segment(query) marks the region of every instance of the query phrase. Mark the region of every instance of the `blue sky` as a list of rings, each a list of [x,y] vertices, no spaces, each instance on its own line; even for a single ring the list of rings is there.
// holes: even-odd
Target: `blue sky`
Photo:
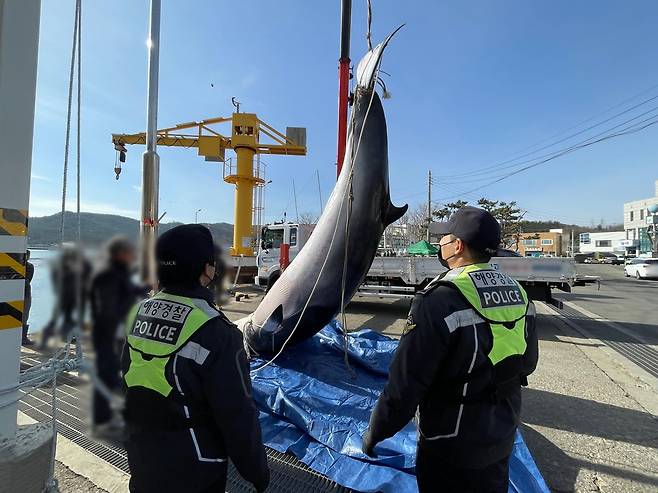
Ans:
[[[373,38],[378,41],[399,24],[407,23],[386,52],[383,68],[392,99],[385,101],[389,135],[390,178],[394,203],[415,206],[426,199],[426,174],[430,168],[436,177],[433,194],[437,201],[452,200],[485,181],[445,179],[520,155],[524,149],[658,84],[658,3],[653,1],[442,1],[406,2],[374,0]],[[307,157],[263,157],[269,163],[265,218],[269,221],[281,218],[284,211],[294,218],[292,179],[297,185],[299,212],[320,212],[315,173],[319,170],[324,201],[329,196],[335,177],[337,66],[340,10],[338,1],[268,0],[253,2],[209,0],[163,1],[161,41],[159,127],[232,113],[231,96],[240,99],[243,111],[254,112],[274,127],[307,126],[309,152]],[[114,181],[111,132],[137,132],[145,129],[148,1],[83,2],[83,95],[82,116],[83,210],[138,216],[141,155],[144,147],[132,146],[120,180]],[[658,127],[589,147],[464,197],[516,200],[532,219],[556,219],[583,224],[621,222],[623,202],[652,196],[658,150]],[[68,74],[73,22],[74,0],[43,0],[32,174],[31,215],[36,216],[57,212],[60,204]],[[158,148],[161,159],[160,212],[167,211],[167,220],[192,221],[199,207],[201,222],[233,221],[233,187],[224,183],[218,163],[206,163],[192,150]],[[352,59],[357,61],[365,51],[365,1],[354,0]],[[75,194],[70,195],[69,208],[75,207]],[[658,94],[658,86],[642,97]]]

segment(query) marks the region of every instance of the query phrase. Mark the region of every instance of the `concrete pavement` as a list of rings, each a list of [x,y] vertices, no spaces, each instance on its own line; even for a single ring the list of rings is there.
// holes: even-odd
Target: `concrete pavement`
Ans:
[[[570,301],[587,310],[621,325],[640,338],[653,345],[658,345],[658,280],[639,280],[624,277],[624,266],[603,264],[577,264],[578,274],[601,276],[600,291],[593,285],[573,288],[572,293],[555,292],[557,298],[563,300]]]
[[[565,322],[565,317],[542,303],[538,303],[538,333],[540,341],[540,362],[536,371],[530,378],[530,386],[524,390],[523,433],[538,466],[552,490],[558,492],[580,491],[617,492],[652,492],[658,490],[658,407],[657,380],[643,373],[641,379],[635,366],[607,348],[604,341],[586,338]],[[632,297],[645,295],[643,285],[635,286],[636,281],[610,275],[605,277],[600,293],[594,285],[578,289],[569,299],[575,303],[588,300],[588,306],[596,308],[606,304],[606,297],[616,296],[618,307],[607,312],[626,327],[625,313],[634,311],[633,320],[644,320],[653,331],[648,306]],[[350,330],[369,327],[394,337],[401,335],[409,305],[408,301],[358,299],[348,305],[347,322]],[[260,295],[255,295],[251,300],[229,304],[224,308],[230,318],[241,318],[259,303]],[[608,278],[616,282],[631,281],[629,285],[608,284]],[[594,266],[603,269],[611,266]],[[617,334],[617,329],[607,328]]]
[[[658,491],[658,384],[645,375],[640,378],[632,365],[620,364],[623,358],[607,350],[607,341],[586,338],[551,308],[538,303],[538,331],[540,342],[540,362],[537,370],[530,378],[530,386],[524,390],[523,433],[540,470],[553,491],[649,492]],[[391,336],[400,336],[409,306],[409,301],[359,299],[350,304],[346,314],[350,331],[368,326]],[[626,299],[619,293],[627,293],[621,288],[610,287],[610,292],[604,291],[607,282],[604,278],[602,292],[597,292],[596,287],[578,288],[572,301],[579,304],[586,299],[593,310],[606,304],[597,294],[617,297],[619,306],[626,306]],[[77,474],[60,464],[57,469],[57,476],[61,481],[61,491],[104,491],[86,478],[84,473]],[[248,300],[226,302],[224,310],[234,320],[254,311],[263,294],[246,288],[250,295]],[[619,315],[614,320],[626,325],[625,316]],[[611,277],[616,282],[625,282],[629,280]],[[644,325],[651,325],[648,313]],[[641,311],[634,320],[643,320]]]
[[[523,434],[543,475],[553,491],[646,492],[658,491],[658,423],[655,414],[658,409],[658,401],[655,385],[649,385],[618,362],[612,355],[602,350],[601,342],[585,340],[548,307],[538,303],[538,333],[540,340],[540,362],[536,372],[529,379],[530,386],[524,390]]]

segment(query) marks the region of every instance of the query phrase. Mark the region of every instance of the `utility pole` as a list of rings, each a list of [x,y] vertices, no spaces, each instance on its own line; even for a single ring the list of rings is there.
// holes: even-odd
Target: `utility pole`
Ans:
[[[140,231],[141,246],[140,251],[140,267],[142,280],[154,286],[156,282],[156,274],[154,253],[158,230],[159,168],[159,157],[157,153],[157,125],[160,31],[161,0],[151,0],[150,9],[150,23],[149,38],[147,42],[148,50],[147,116],[146,147],[142,161],[142,209]]]
[[[430,227],[432,215],[431,206],[431,192],[432,178],[431,169],[428,172],[428,198],[427,221],[427,229],[426,240],[429,244],[430,240]]]

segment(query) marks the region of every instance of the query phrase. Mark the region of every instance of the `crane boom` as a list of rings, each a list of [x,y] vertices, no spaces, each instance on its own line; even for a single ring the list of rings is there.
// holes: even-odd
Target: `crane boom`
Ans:
[[[256,114],[235,112],[231,117],[220,117],[178,124],[174,126],[157,130],[157,146],[196,148],[199,155],[210,161],[228,162],[225,155],[227,149],[236,151],[236,167],[230,166],[228,171],[224,167],[224,181],[236,185],[235,208],[235,219],[232,255],[254,256],[252,213],[253,213],[253,188],[263,185],[264,181],[258,174],[258,169],[255,174],[253,157],[257,154],[303,156],[307,153],[305,128],[288,127],[285,134],[259,119]],[[146,145],[146,134],[142,132],[133,134],[112,134],[112,141],[117,151],[126,153],[125,145]],[[210,126],[231,122],[231,137],[226,137]],[[267,138],[267,142],[261,142],[261,135]]]

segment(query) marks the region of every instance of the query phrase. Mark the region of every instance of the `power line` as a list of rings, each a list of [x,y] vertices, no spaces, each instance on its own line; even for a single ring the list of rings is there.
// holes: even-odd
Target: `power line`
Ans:
[[[652,119],[653,117],[629,126],[625,129],[616,133],[610,134],[589,142],[586,141],[580,144],[556,153],[551,156],[508,173],[490,182],[467,191],[452,196],[444,197],[441,200],[458,196],[474,192],[504,180],[510,177],[532,168],[536,167],[540,165],[554,160],[565,155],[606,140],[629,134],[636,133],[658,123],[658,119]]]
[[[572,145],[531,159],[520,162],[512,166],[500,168],[502,170],[511,168],[530,163],[562,153],[563,151],[572,149],[599,137],[606,135],[611,131],[624,126],[635,120],[658,110],[658,106],[653,108],[636,116],[607,129]],[[503,174],[492,175],[480,178],[474,178],[470,180],[452,181],[451,184],[461,184],[475,183],[507,176],[504,172]],[[653,116],[637,123],[636,125],[644,123],[650,120]]]
[[[446,175],[438,177],[445,179],[457,178],[485,174],[503,169],[508,169],[521,163],[511,164],[518,160],[532,155],[561,143],[572,139],[577,136],[587,132],[634,110],[654,100],[658,99],[658,95],[656,95],[628,108],[586,128],[554,142],[541,147],[532,151],[504,161],[486,166],[469,172],[465,172],[452,175]],[[634,96],[631,100],[638,96]]]

